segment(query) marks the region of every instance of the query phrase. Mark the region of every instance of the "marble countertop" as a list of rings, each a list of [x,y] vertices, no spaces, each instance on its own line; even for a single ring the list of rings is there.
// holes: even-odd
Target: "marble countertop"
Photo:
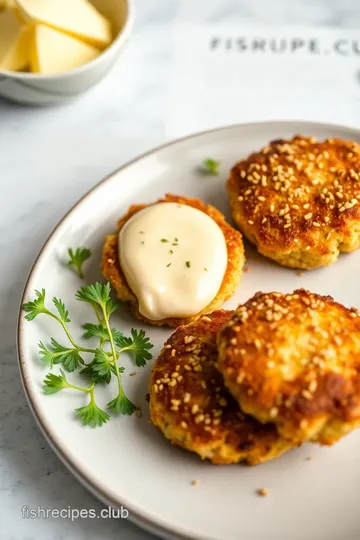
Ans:
[[[79,519],[75,521],[54,519],[22,520],[21,511],[22,506],[56,508],[101,508],[100,503],[81,486],[56,457],[40,432],[26,402],[18,372],[15,345],[15,331],[20,299],[24,283],[35,257],[51,230],[66,211],[81,195],[102,178],[126,161],[165,139],[165,84],[172,59],[171,38],[176,24],[190,22],[209,24],[220,22],[239,22],[291,24],[355,27],[360,26],[360,3],[356,0],[292,0],[147,0],[136,0],[137,14],[133,38],[111,74],[95,88],[75,102],[54,108],[29,108],[0,101],[0,160],[1,164],[0,261],[0,326],[1,332],[0,357],[0,540],[62,540],[103,539],[148,540],[152,537],[126,521]]]

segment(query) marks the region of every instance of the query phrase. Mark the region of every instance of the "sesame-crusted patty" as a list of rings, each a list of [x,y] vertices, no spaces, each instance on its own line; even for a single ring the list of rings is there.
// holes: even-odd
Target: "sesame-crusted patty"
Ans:
[[[232,168],[227,186],[231,210],[234,221],[246,237],[257,246],[260,253],[286,266],[308,269],[331,264],[337,260],[340,252],[352,252],[360,247],[360,145],[354,142],[337,139],[329,139],[319,143],[315,138],[297,136],[290,140],[277,140],[237,164]]]
[[[154,321],[147,318],[140,313],[138,299],[129,286],[120,265],[118,255],[118,236],[125,223],[135,214],[149,205],[144,204],[131,206],[128,211],[118,222],[117,233],[106,237],[103,252],[101,270],[104,277],[109,281],[116,291],[118,298],[126,303],[136,318],[155,325],[166,325],[174,327],[194,321],[203,313],[207,313],[219,308],[227,299],[231,297],[240,281],[245,260],[244,248],[241,234],[228,224],[222,214],[211,205],[207,205],[199,199],[167,194],[155,203],[168,202],[175,202],[193,207],[205,213],[214,220],[222,231],[226,242],[228,257],[228,262],[223,281],[217,294],[210,304],[200,313],[186,318],[170,318]]]
[[[360,316],[354,308],[348,309],[336,302],[329,296],[322,296],[300,289],[290,294],[272,293],[258,293],[235,311],[233,316],[218,334],[218,347],[219,351],[218,366],[224,377],[225,384],[245,412],[252,415],[262,422],[275,421],[280,434],[291,440],[301,442],[307,440],[324,444],[331,444],[360,424]]]
[[[295,445],[279,436],[273,424],[263,425],[254,419],[243,414],[235,401],[225,389],[222,377],[215,367],[217,358],[216,335],[223,324],[229,320],[233,312],[221,310],[200,318],[197,322],[178,328],[167,341],[156,362],[152,375],[150,387],[150,414],[152,423],[160,429],[166,438],[175,445],[197,453],[203,459],[208,459],[215,463],[236,463],[244,460],[253,465],[275,458]]]

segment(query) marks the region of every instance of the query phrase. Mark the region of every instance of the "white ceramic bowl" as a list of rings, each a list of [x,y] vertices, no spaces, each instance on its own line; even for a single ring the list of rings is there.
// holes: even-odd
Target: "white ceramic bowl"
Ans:
[[[96,84],[110,69],[119,55],[131,32],[134,14],[134,0],[90,0],[93,5],[105,16],[112,21],[115,32],[115,38],[111,45],[96,58],[90,62],[72,70],[60,74],[46,75],[9,71],[0,69],[0,95],[13,101],[29,104],[45,105],[59,103],[77,96]]]

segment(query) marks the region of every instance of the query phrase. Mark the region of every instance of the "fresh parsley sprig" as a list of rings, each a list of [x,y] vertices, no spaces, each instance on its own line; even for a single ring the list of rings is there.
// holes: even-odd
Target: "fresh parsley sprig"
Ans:
[[[121,374],[125,371],[123,367],[118,366],[118,360],[122,352],[127,352],[131,354],[137,366],[144,366],[152,357],[150,350],[153,346],[143,330],[132,329],[130,337],[125,336],[119,330],[111,328],[110,321],[111,314],[118,308],[118,304],[112,301],[110,284],[95,283],[81,288],[76,294],[77,300],[87,303],[93,308],[97,319],[97,323],[87,323],[83,324],[85,339],[95,338],[99,339],[99,346],[95,348],[84,347],[76,342],[67,326],[70,321],[69,314],[63,301],[57,298],[53,298],[53,302],[56,312],[50,311],[46,306],[46,293],[45,289],[35,291],[36,298],[24,304],[25,318],[30,321],[34,320],[39,314],[44,314],[56,320],[62,327],[71,345],[67,347],[51,337],[48,347],[41,340],[39,347],[40,361],[51,368],[56,364],[62,364],[63,368],[70,373],[82,368],[79,374],[90,380],[90,387],[80,387],[69,382],[66,378],[64,370],[60,369],[60,375],[56,375],[50,372],[44,380],[44,390],[46,394],[52,394],[66,388],[89,394],[90,400],[87,406],[76,409],[77,415],[84,425],[95,427],[100,426],[109,420],[109,415],[95,404],[95,385],[103,383],[109,384],[114,375],[117,380],[118,395],[107,404],[107,408],[115,414],[131,415],[137,408],[126,396],[123,389]],[[87,364],[80,353],[89,353],[94,357]],[[105,349],[106,345],[110,350]]]
[[[83,248],[79,247],[74,250],[71,248],[68,249],[68,257],[69,255],[68,265],[74,267],[79,277],[83,279],[84,278],[83,265],[91,256],[91,250],[87,248]]]
[[[71,384],[67,380],[64,371],[60,369],[60,375],[56,375],[52,373],[49,373],[44,380],[44,393],[47,395],[52,395],[64,389],[68,388],[89,394],[90,398],[88,405],[76,409],[75,411],[77,415],[81,420],[84,425],[89,425],[92,427],[100,427],[110,419],[110,417],[107,413],[97,406],[94,395],[94,384],[87,388]]]
[[[220,162],[211,158],[208,158],[204,160],[202,169],[204,173],[216,176],[220,175],[219,174],[219,170]]]
[[[131,329],[131,337],[126,337],[122,335],[116,335],[114,338],[115,343],[120,347],[121,352],[129,351],[133,357],[135,364],[139,367],[144,366],[148,360],[152,359],[152,355],[149,351],[153,346],[149,339],[146,335],[144,330],[137,331],[136,329]]]

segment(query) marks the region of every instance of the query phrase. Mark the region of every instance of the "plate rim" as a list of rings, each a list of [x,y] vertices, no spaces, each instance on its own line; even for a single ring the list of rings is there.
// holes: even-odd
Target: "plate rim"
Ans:
[[[119,497],[117,501],[104,490],[102,486],[88,474],[80,470],[72,459],[55,439],[47,428],[41,413],[41,408],[36,405],[32,397],[33,393],[27,383],[27,377],[25,373],[26,355],[22,341],[24,319],[22,315],[22,307],[25,298],[28,294],[33,276],[44,254],[54,235],[66,220],[74,213],[84,200],[122,171],[140,161],[169,147],[177,145],[190,139],[194,139],[214,133],[234,129],[268,126],[280,127],[295,124],[304,128],[316,128],[323,127],[336,130],[340,129],[360,138],[360,129],[343,124],[338,124],[323,122],[316,122],[292,119],[294,120],[275,120],[252,122],[229,124],[207,130],[197,131],[185,136],[171,140],[163,144],[158,145],[128,161],[104,177],[81,196],[70,208],[58,222],[52,230],[38,253],[30,270],[24,286],[17,317],[16,340],[16,348],[19,372],[24,392],[30,409],[41,432],[52,449],[65,466],[78,481],[99,500],[106,504],[118,509],[122,504],[129,512],[129,521],[151,533],[169,540],[207,540],[201,536],[190,536],[183,530],[176,529],[164,523],[161,518],[150,518],[141,512],[133,509]]]

